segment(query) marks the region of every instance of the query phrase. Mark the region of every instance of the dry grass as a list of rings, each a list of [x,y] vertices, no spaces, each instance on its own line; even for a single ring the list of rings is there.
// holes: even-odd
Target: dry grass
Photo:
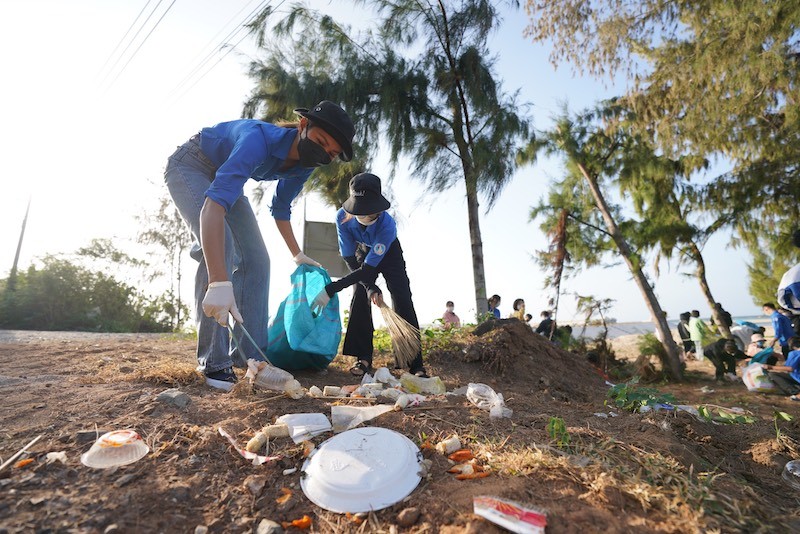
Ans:
[[[582,432],[573,436],[570,445],[562,450],[546,444],[520,447],[504,446],[500,444],[486,444],[475,448],[478,455],[488,459],[491,467],[501,476],[528,477],[550,481],[559,480],[572,481],[584,490],[579,498],[597,506],[607,505],[614,494],[622,494],[636,501],[644,513],[661,512],[675,530],[690,532],[699,529],[711,532],[720,530],[757,531],[776,527],[774,521],[768,526],[755,516],[754,511],[769,509],[769,504],[745,484],[738,486],[744,495],[730,495],[730,484],[718,484],[726,475],[716,472],[695,472],[688,470],[676,459],[582,429],[569,428],[570,432]]]
[[[84,383],[107,383],[124,381],[129,382],[141,381],[174,387],[182,386],[190,384],[203,384],[203,379],[197,371],[194,363],[165,360],[158,360],[150,362],[138,362],[134,364],[127,361],[104,361],[99,363],[95,361],[88,361],[79,366],[84,373],[80,381]]]
[[[408,367],[420,351],[421,347],[420,333],[419,329],[413,326],[395,312],[384,303],[380,307],[382,316],[392,339],[393,351],[397,365],[404,368]]]

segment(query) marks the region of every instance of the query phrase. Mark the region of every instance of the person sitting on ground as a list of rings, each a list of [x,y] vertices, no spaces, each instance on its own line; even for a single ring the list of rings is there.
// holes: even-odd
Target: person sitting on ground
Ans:
[[[524,322],[525,312],[525,303],[523,299],[519,298],[514,301],[513,306],[514,311],[510,314],[509,318],[515,318],[523,322]]]
[[[695,352],[698,359],[702,360],[703,354],[703,348],[710,338],[710,332],[708,327],[700,317],[699,310],[692,310],[690,315],[689,324],[690,338],[695,346]]]
[[[745,353],[750,359],[745,360],[745,364],[754,363],[764,363],[774,365],[778,360],[777,356],[774,353],[774,348],[766,346],[766,341],[762,332],[757,332],[751,335],[751,341],[748,345]]]
[[[539,324],[535,330],[535,333],[539,334],[549,339],[553,339],[555,328],[555,324],[553,320],[549,311],[545,310],[540,313],[541,320]]]
[[[779,389],[793,401],[800,401],[798,394],[800,391],[800,336],[793,336],[788,341],[789,351],[784,365],[780,366],[772,364],[763,365],[766,371],[769,378],[776,386]]]
[[[720,382],[724,380],[732,381],[736,380],[736,359],[745,359],[745,354],[737,348],[735,341],[732,339],[726,339],[722,338],[706,346],[703,352],[704,356],[710,360],[715,368],[715,375],[716,381]]]
[[[763,314],[770,316],[774,332],[774,338],[767,344],[773,348],[776,343],[780,344],[782,353],[785,358],[789,351],[788,343],[788,339],[794,335],[794,332],[790,321],[786,316],[779,313],[773,303],[764,303],[762,307]]]
[[[685,358],[688,359],[696,359],[696,350],[690,336],[689,327],[689,321],[691,316],[690,312],[684,312],[679,315],[680,320],[677,326],[677,330],[680,337]]]
[[[525,322],[529,324],[530,326],[530,322],[533,318],[533,317],[530,313],[526,313],[525,316]]]
[[[488,313],[492,314],[494,318],[498,319],[502,318],[498,307],[501,301],[501,297],[496,294],[488,299]]]
[[[446,309],[443,315],[442,320],[443,326],[445,329],[456,328],[460,328],[461,324],[460,319],[454,312],[454,305],[453,301],[447,301],[446,305]]]

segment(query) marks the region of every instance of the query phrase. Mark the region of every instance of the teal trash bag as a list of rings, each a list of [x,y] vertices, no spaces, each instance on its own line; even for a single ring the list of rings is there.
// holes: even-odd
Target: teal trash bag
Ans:
[[[342,331],[338,296],[334,295],[318,317],[312,313],[310,304],[316,296],[332,280],[325,269],[307,265],[300,265],[291,276],[292,288],[290,294],[280,305],[271,325],[268,329],[268,341],[267,356],[273,365],[286,370],[297,370],[310,368],[323,369],[327,367],[337,354]]]
[[[750,363],[758,363],[765,364],[769,358],[774,352],[774,347],[767,347],[756,354],[752,358]]]

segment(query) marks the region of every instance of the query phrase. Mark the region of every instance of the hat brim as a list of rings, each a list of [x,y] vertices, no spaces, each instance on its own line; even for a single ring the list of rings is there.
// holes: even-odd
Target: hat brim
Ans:
[[[351,196],[343,203],[342,208],[349,214],[361,216],[370,215],[388,210],[391,204],[386,198],[381,195],[372,194],[371,196],[357,197]]]
[[[308,108],[298,108],[293,111],[299,115],[308,119],[316,125],[320,126],[323,130],[334,138],[340,146],[342,150],[338,157],[342,161],[347,162],[351,161],[353,154],[353,149],[352,142],[332,123],[317,115],[313,115]]]

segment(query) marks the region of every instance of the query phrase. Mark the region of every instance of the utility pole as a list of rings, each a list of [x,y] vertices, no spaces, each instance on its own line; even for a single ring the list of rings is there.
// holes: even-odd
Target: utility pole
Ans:
[[[26,209],[25,215],[23,219],[20,235],[13,264],[8,281],[8,289],[13,291],[15,289],[16,283],[18,264],[22,244],[26,227],[31,201],[30,195],[29,198]]]

